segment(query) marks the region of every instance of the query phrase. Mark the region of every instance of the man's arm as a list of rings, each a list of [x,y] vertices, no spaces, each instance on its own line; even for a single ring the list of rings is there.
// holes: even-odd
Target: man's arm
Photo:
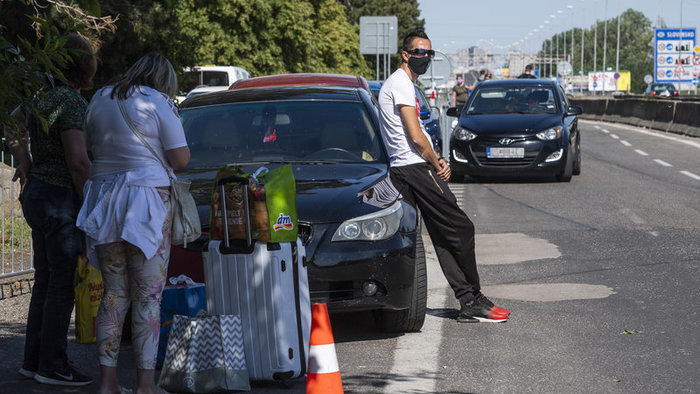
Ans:
[[[6,143],[10,151],[16,162],[16,169],[12,179],[12,181],[20,180],[20,194],[23,189],[27,181],[28,175],[31,165],[31,159],[27,150],[27,144],[26,146],[27,136],[26,129],[23,128],[21,133],[24,141],[19,140],[16,134],[11,132],[8,127],[4,127],[4,135],[6,139]],[[25,116],[20,107],[16,107],[10,115],[21,125],[24,125],[25,121]]]
[[[422,131],[417,117],[415,111],[415,107],[406,105],[399,105],[400,115],[404,126],[407,131],[408,138],[421,156],[436,169],[437,174],[445,181],[449,180],[450,174],[450,169],[445,160],[440,158],[434,150],[430,141],[425,136]]]
[[[61,132],[61,138],[64,149],[65,158],[67,167],[71,175],[76,192],[82,197],[83,195],[83,187],[86,181],[89,177],[91,163],[87,153],[85,142],[84,134],[83,130],[77,129],[68,129]]]

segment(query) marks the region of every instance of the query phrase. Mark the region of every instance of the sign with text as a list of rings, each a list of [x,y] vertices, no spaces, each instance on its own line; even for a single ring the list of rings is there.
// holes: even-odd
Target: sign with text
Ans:
[[[665,28],[663,29],[655,29],[654,81],[661,82],[690,83],[692,80],[693,67],[696,43],[696,28]]]
[[[609,71],[607,72],[590,72],[588,75],[588,87],[589,91],[629,91],[631,86],[631,73],[628,71],[621,71],[619,72]]]

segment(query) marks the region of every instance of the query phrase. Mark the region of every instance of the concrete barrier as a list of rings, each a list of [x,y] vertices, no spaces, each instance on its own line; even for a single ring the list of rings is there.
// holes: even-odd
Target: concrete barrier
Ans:
[[[700,137],[700,102],[689,97],[688,101],[673,99],[653,99],[636,96],[626,96],[622,97],[575,97],[570,99],[572,104],[579,105],[585,109],[581,117],[587,119],[623,123],[636,126],[691,136]]]

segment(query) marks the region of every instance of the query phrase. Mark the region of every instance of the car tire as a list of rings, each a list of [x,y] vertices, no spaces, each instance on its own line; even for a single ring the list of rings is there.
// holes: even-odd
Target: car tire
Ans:
[[[573,172],[573,161],[571,149],[570,147],[567,153],[566,163],[561,173],[557,175],[557,180],[560,182],[570,182],[572,178]]]
[[[425,318],[427,302],[427,280],[426,261],[424,247],[421,232],[421,227],[419,224],[416,234],[416,241],[415,272],[412,295],[409,308],[402,310],[383,310],[379,311],[376,317],[378,326],[385,332],[417,332],[422,328]]]
[[[577,137],[576,144],[576,158],[573,164],[572,174],[575,175],[580,175],[581,173],[581,165],[582,157],[581,159],[580,141],[580,137]]]

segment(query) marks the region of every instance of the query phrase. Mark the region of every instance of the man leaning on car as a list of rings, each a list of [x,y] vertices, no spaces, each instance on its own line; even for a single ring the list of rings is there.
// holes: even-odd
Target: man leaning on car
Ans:
[[[418,76],[426,72],[434,53],[427,35],[422,31],[411,32],[404,40],[401,53],[402,64],[384,83],[379,93],[380,127],[383,139],[390,157],[390,178],[407,203],[419,208],[436,251],[440,265],[461,306],[457,322],[506,322],[510,311],[496,306],[481,293],[475,255],[474,225],[458,205],[455,197],[447,185],[450,175],[450,166],[433,149],[428,136],[421,124],[413,85]]]

